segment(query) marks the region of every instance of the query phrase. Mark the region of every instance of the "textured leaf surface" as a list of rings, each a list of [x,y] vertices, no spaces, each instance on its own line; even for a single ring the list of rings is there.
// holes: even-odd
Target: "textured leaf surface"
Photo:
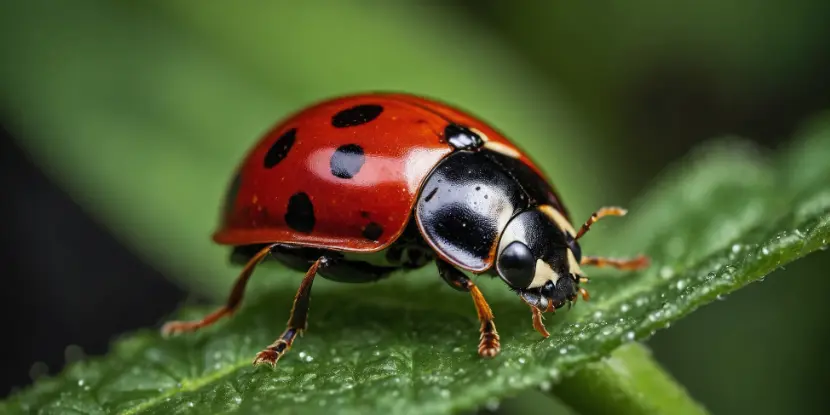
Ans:
[[[67,371],[11,398],[0,407],[5,414],[39,410],[43,413],[172,413],[190,409],[220,413],[329,412],[336,409],[341,413],[445,413],[479,406],[529,387],[547,387],[585,362],[597,359],[624,343],[644,338],[697,308],[767,275],[783,265],[828,245],[830,228],[830,123],[815,124],[793,148],[772,160],[736,140],[706,147],[663,177],[619,225],[600,222],[589,236],[604,243],[591,243],[590,254],[628,255],[643,251],[653,257],[654,265],[644,273],[623,275],[612,272],[592,272],[592,300],[546,320],[552,338],[542,340],[531,328],[529,310],[497,281],[479,281],[491,303],[503,342],[503,353],[495,360],[483,361],[476,356],[477,324],[470,298],[439,283],[433,268],[401,275],[378,284],[345,286],[318,279],[313,296],[310,329],[274,371],[249,365],[253,356],[282,330],[299,275],[274,266],[261,268],[246,304],[236,317],[197,334],[164,340],[153,330],[132,335],[118,342],[109,356],[72,365]],[[195,318],[209,309],[187,308],[182,316]]]

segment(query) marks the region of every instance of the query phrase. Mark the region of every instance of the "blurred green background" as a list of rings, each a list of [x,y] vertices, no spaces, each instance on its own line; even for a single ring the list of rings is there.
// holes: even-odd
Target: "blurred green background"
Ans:
[[[71,2],[19,0],[0,5],[0,119],[8,136],[3,145],[4,212],[9,228],[4,232],[3,277],[7,287],[3,311],[25,316],[3,355],[16,370],[5,372],[4,388],[26,385],[31,363],[44,360],[52,371],[59,370],[66,344],[76,344],[91,353],[104,353],[107,339],[129,329],[156,324],[190,293],[207,299],[222,298],[236,271],[227,264],[227,252],[209,241],[231,170],[260,133],[289,112],[331,95],[370,90],[395,90],[429,95],[456,104],[492,122],[534,156],[559,188],[575,217],[586,217],[601,204],[629,205],[665,167],[705,140],[728,135],[745,137],[772,151],[788,142],[809,115],[830,107],[830,3],[820,0],[564,2],[550,1],[292,2],[288,1],[196,2],[78,0]],[[830,287],[826,274],[830,256],[823,252],[800,262],[658,333],[649,343],[659,360],[714,413],[825,413],[830,333],[824,295]],[[550,398],[532,392],[499,406],[502,413],[545,413]]]

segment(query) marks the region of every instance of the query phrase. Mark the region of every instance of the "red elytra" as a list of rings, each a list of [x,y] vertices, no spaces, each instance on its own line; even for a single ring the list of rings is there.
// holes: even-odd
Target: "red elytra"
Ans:
[[[436,101],[406,94],[387,93],[339,97],[316,104],[291,116],[271,129],[249,153],[240,166],[235,180],[236,192],[231,191],[226,212],[213,238],[216,243],[231,245],[284,242],[351,252],[372,252],[382,250],[394,242],[406,226],[424,180],[438,162],[453,151],[453,147],[443,139],[445,127],[451,123],[460,124],[479,131],[488,141],[500,144],[503,150],[515,153],[521,161],[543,178],[542,170],[517,147],[491,126],[460,110]],[[360,146],[365,159],[357,175],[347,178],[332,175],[331,160],[338,148],[350,145]],[[304,192],[313,208],[314,223],[312,232],[290,227],[286,219],[289,198]],[[337,128],[332,125],[333,114],[363,105],[382,107],[382,116],[360,125]],[[269,168],[263,168],[263,160],[284,135],[296,130],[296,137],[279,162]],[[364,235],[367,226],[376,226],[383,230],[377,240],[369,240]],[[560,202],[555,206],[568,218],[567,212]]]

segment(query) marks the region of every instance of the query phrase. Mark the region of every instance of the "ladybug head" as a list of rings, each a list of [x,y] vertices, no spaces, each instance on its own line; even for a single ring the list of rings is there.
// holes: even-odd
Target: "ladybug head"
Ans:
[[[568,229],[567,221],[558,213],[547,205],[522,212],[511,219],[502,233],[497,252],[495,269],[501,279],[517,292],[524,301],[542,311],[552,311],[574,301],[580,292],[579,281],[583,275],[579,265],[581,250]]]

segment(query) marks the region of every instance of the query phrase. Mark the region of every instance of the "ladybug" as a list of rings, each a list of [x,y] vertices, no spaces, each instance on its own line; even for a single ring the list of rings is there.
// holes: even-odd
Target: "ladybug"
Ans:
[[[203,329],[235,311],[241,303],[247,283],[256,266],[268,256],[304,273],[285,330],[274,342],[256,355],[253,364],[276,364],[306,327],[312,286],[315,276],[349,283],[377,281],[400,269],[417,269],[435,261],[438,275],[451,287],[471,295],[480,323],[478,354],[482,357],[496,357],[501,347],[492,312],[483,295],[467,274],[497,276],[531,308],[533,327],[544,337],[550,336],[542,322],[542,314],[573,304],[579,294],[587,302],[589,293],[579,285],[588,281],[580,266],[608,266],[623,270],[636,270],[648,266],[648,258],[612,259],[582,255],[578,240],[603,216],[623,216],[627,211],[617,207],[600,208],[576,231],[557,192],[530,158],[495,128],[456,108],[431,99],[400,93],[371,93],[332,98],[310,106],[278,123],[251,149],[238,168],[227,193],[219,227],[213,236],[214,242],[232,247],[231,262],[244,266],[225,305],[198,321],[172,321],[162,327],[164,335]]]

